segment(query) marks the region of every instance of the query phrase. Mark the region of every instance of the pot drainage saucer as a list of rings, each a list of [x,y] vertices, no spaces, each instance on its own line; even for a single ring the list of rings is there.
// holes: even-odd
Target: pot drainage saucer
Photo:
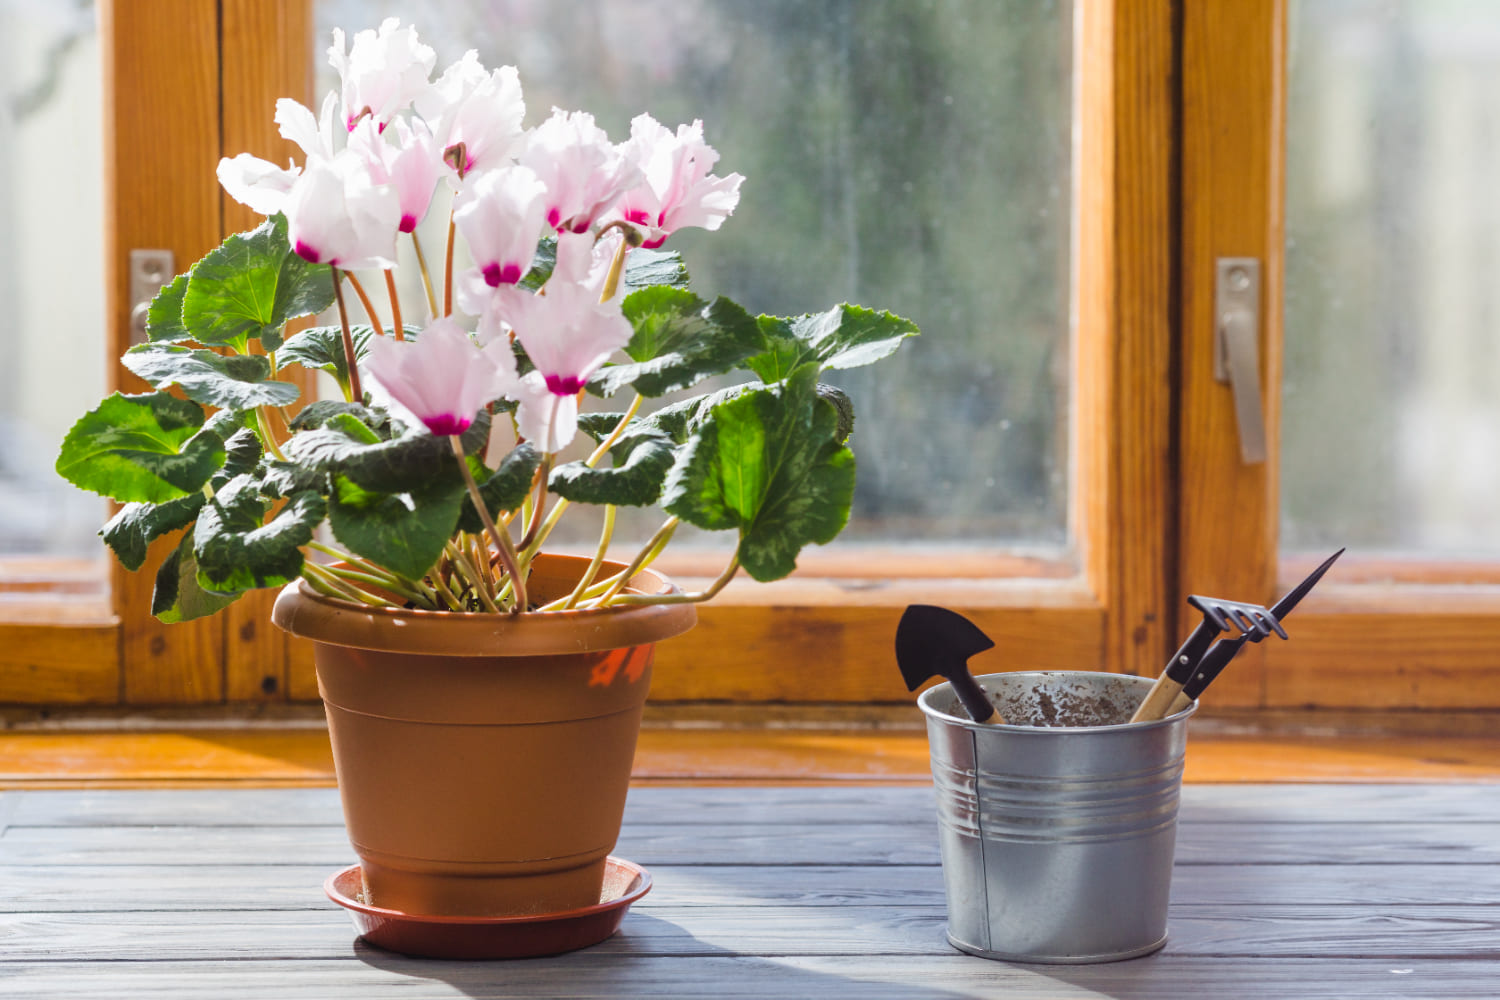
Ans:
[[[636,864],[612,856],[606,859],[602,901],[595,905],[555,913],[497,917],[419,915],[368,905],[362,901],[361,869],[357,864],[328,876],[323,889],[330,899],[349,911],[360,936],[371,945],[408,956],[453,959],[503,959],[555,955],[599,943],[615,933],[630,905],[651,890],[650,872]]]

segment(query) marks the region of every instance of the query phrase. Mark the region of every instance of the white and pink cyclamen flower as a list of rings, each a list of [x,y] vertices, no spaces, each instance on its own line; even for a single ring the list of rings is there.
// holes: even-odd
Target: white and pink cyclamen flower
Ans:
[[[518,430],[544,451],[553,452],[565,447],[577,432],[578,394],[611,354],[628,344],[634,331],[621,312],[619,298],[599,303],[599,291],[609,264],[609,255],[603,252],[613,241],[603,241],[597,254],[590,234],[559,236],[558,264],[542,295],[509,285],[496,289],[480,322],[480,340],[503,343],[505,330],[513,331],[535,367],[519,383]]]
[[[454,222],[463,236],[484,286],[491,288],[519,282],[531,266],[544,224],[546,187],[533,171],[523,166],[512,166],[481,173],[465,182],[454,203]]]
[[[552,116],[531,132],[519,162],[535,171],[547,187],[546,222],[559,232],[582,233],[591,228],[615,203],[624,192],[641,181],[640,169],[632,158],[612,143],[590,114],[554,109]]]
[[[428,88],[430,75],[435,63],[435,51],[419,41],[414,26],[401,29],[399,19],[390,18],[382,22],[378,31],[366,30],[355,33],[351,49],[345,53],[345,34],[338,28],[333,29],[333,43],[327,51],[329,62],[339,74],[341,81],[342,115],[344,127],[350,132],[364,116],[373,117],[381,130]]]
[[[660,247],[675,230],[694,226],[715,231],[738,204],[742,175],[736,173],[723,177],[709,175],[720,155],[704,141],[701,120],[678,127],[676,135],[645,113],[634,118],[627,148],[643,169],[644,181],[623,194],[612,214],[646,230],[645,248]]]
[[[476,52],[470,50],[417,98],[415,104],[418,114],[432,125],[432,133],[451,172],[450,179],[455,183],[474,172],[503,166],[512,160],[522,141],[525,106],[517,69],[509,65],[488,73],[478,61]]]
[[[370,354],[364,367],[393,400],[411,412],[432,434],[440,436],[461,434],[468,429],[480,409],[503,395],[515,395],[517,379],[514,358],[503,339],[482,350],[456,321],[444,318],[433,321],[414,341],[399,341],[385,337],[372,338]]]
[[[442,172],[441,154],[426,124],[419,119],[413,119],[409,125],[406,120],[396,118],[387,134],[367,127],[357,127],[350,137],[350,147],[364,156],[373,181],[378,184],[389,184],[395,191],[400,211],[399,232],[412,233],[426,216]],[[388,141],[394,135],[395,143]]]

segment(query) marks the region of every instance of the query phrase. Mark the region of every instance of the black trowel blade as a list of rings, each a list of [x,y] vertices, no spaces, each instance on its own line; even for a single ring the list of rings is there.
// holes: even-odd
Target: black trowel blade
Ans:
[[[914,690],[931,677],[940,675],[950,680],[955,673],[967,673],[967,659],[975,654],[993,648],[995,643],[967,618],[946,608],[924,605],[910,605],[904,613],[896,630],[895,649],[898,665],[909,690]]]

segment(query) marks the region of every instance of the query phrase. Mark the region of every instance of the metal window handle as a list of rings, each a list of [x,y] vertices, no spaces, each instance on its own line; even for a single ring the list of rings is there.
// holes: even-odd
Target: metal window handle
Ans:
[[[1216,264],[1214,378],[1231,386],[1237,422],[1242,461],[1247,464],[1263,463],[1267,457],[1266,430],[1262,411],[1258,351],[1260,264],[1257,258],[1218,258]]]
[[[131,310],[130,317],[130,340],[132,345],[141,344],[147,341],[146,329],[150,304],[162,287],[174,279],[174,259],[171,250],[155,249],[131,249],[129,256],[129,277]]]

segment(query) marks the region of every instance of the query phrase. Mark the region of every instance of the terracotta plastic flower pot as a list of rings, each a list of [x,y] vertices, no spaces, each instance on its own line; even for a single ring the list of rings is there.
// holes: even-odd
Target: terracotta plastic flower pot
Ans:
[[[298,582],[280,592],[271,616],[276,626],[314,642],[319,689],[325,705],[348,833],[361,862],[366,904],[413,914],[491,916],[549,913],[598,904],[607,856],[618,837],[643,706],[648,693],[655,642],[689,630],[697,618],[692,604],[638,606],[517,616],[369,608],[320,595]],[[589,561],[580,557],[542,555],[534,561],[528,589],[542,602],[567,594]],[[649,593],[672,592],[670,580],[647,570],[631,580],[631,590]],[[606,564],[602,576],[625,568]]]

